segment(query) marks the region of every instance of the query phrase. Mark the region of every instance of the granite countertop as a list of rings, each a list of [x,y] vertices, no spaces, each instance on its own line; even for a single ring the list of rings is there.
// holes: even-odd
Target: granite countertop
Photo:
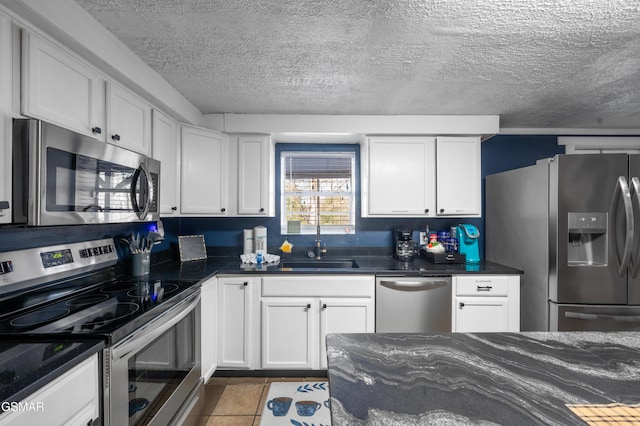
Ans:
[[[640,403],[640,332],[527,332],[511,333],[365,334],[332,334],[327,336],[328,372],[333,426],[372,424],[397,425],[432,424],[566,424],[585,425],[582,421],[567,408],[564,404]]]
[[[324,260],[349,258],[356,261],[358,268],[283,268],[280,263],[266,264],[259,265],[242,263],[239,256],[210,256],[206,259],[202,260],[183,262],[175,260],[168,260],[151,265],[150,279],[169,279],[202,280],[218,274],[223,275],[252,274],[372,274],[380,276],[435,276],[465,274],[522,274],[522,271],[492,262],[482,262],[478,264],[434,264],[424,259],[418,258],[409,263],[399,262],[391,256],[342,256],[338,258],[327,256]],[[310,259],[298,258],[304,260]]]
[[[20,402],[39,389],[60,376],[91,356],[104,348],[104,340],[90,340],[80,341],[57,339],[48,341],[42,338],[32,341],[26,336],[18,340],[6,339],[0,340],[0,401],[13,402]]]

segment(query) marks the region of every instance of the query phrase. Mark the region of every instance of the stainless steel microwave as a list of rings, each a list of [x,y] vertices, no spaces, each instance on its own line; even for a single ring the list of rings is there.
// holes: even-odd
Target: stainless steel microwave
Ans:
[[[13,204],[13,223],[37,226],[155,221],[159,219],[159,188],[160,162],[138,153],[82,135],[42,121],[31,119],[13,119],[13,168],[12,172]]]

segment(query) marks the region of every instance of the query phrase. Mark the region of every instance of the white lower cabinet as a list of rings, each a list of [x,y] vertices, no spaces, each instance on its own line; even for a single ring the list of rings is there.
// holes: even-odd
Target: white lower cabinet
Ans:
[[[325,337],[327,333],[361,333],[374,331],[374,276],[335,276],[328,275],[324,276],[265,276],[262,281],[261,320],[261,368],[266,369],[327,369]]]
[[[509,275],[494,276],[478,275],[466,275],[464,276],[453,276],[453,289],[454,293],[452,310],[454,331],[459,332],[520,332],[520,277]]]
[[[368,297],[364,298],[326,298],[320,299],[320,369],[327,369],[326,339],[326,335],[330,333],[370,333],[374,332],[375,326],[375,310],[373,297]]]
[[[217,360],[218,318],[217,317],[218,307],[217,278],[214,277],[202,283],[201,290],[201,318],[200,322],[201,338],[201,371],[205,384],[216,370]]]
[[[317,301],[312,298],[295,298],[263,298],[261,302],[262,321],[262,368],[301,369],[312,369],[316,358],[317,346],[315,339],[318,333],[318,312]]]
[[[0,426],[11,425],[90,425],[100,417],[100,400],[98,355],[95,354],[28,397],[22,402],[33,409],[24,410],[8,411],[0,416]]]
[[[254,368],[257,361],[254,352],[257,348],[254,342],[255,336],[259,336],[259,316],[254,313],[254,301],[259,294],[260,288],[260,278],[244,276],[218,276],[218,337],[217,360],[219,368],[248,369]]]

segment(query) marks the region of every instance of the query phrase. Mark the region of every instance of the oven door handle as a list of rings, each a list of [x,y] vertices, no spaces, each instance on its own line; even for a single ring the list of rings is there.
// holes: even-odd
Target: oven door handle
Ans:
[[[149,323],[143,326],[120,343],[112,348],[111,354],[114,360],[122,359],[132,352],[143,348],[165,333],[192,312],[200,301],[200,293],[198,290],[194,295],[190,296],[167,311]]]

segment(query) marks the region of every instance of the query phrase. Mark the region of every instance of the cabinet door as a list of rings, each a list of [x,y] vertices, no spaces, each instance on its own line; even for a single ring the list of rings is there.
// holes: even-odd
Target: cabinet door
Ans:
[[[329,333],[365,333],[374,332],[375,315],[373,299],[369,298],[324,298],[319,301],[320,305],[320,339],[319,343],[320,351],[319,368],[323,369],[327,369],[326,336]]]
[[[436,146],[437,194],[437,215],[442,216],[459,216],[463,215],[479,216],[481,212],[481,178],[480,137],[438,137]]]
[[[422,216],[426,217],[434,215],[434,199],[435,177],[434,166],[435,138],[429,137],[373,137],[368,140],[368,215],[403,216]]]
[[[22,94],[21,107],[23,115],[43,120],[104,140],[104,81],[98,72],[67,52],[27,31],[22,32]]]
[[[250,288],[251,279],[240,277],[236,278],[218,278],[218,320],[219,324],[218,355],[218,365],[221,367],[248,368],[250,364],[252,309],[252,301]]]
[[[455,332],[505,332],[510,331],[508,301],[507,297],[456,297]]]
[[[12,179],[11,175],[12,171],[11,115],[12,103],[12,43],[11,20],[5,15],[0,13],[0,224],[10,223],[12,215],[11,208],[12,189],[11,187]]]
[[[178,214],[179,190],[179,177],[178,173],[179,151],[180,143],[177,123],[169,117],[154,109],[152,113],[152,154],[153,158],[161,161],[160,190],[160,214],[163,216],[172,216]]]
[[[151,106],[137,96],[121,87],[112,83],[107,83],[107,141],[131,150],[141,153],[149,156],[151,136]]]
[[[227,187],[228,141],[225,135],[210,130],[186,126],[182,126],[181,162],[180,207],[182,214],[214,215],[221,216],[226,215],[227,207]]]
[[[218,309],[217,278],[212,278],[203,283],[201,289],[201,317],[200,321],[201,337],[201,370],[205,384],[215,371],[217,362],[217,350],[218,326],[217,315]]]
[[[311,298],[264,298],[261,303],[262,311],[262,368],[281,368],[312,369],[317,358],[317,347],[315,343],[318,332],[317,317],[317,303]]]
[[[268,216],[274,214],[275,194],[274,171],[272,166],[274,153],[271,148],[271,142],[269,136],[238,136],[238,215],[245,215]]]

